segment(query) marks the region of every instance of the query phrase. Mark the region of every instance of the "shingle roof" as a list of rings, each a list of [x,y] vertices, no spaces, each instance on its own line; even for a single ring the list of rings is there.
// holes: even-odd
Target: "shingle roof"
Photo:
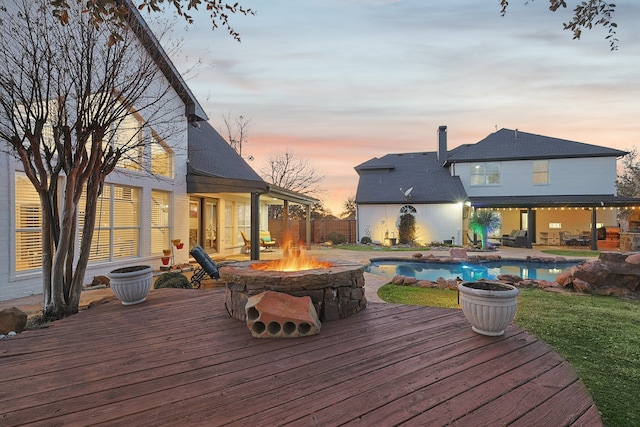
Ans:
[[[418,204],[441,203],[453,203],[466,200],[467,196],[459,177],[452,177],[448,169],[441,166],[438,162],[435,152],[417,153],[389,154],[381,158],[374,158],[355,167],[359,177],[358,187],[356,195],[356,203],[363,204],[388,203],[414,203]],[[413,187],[409,197],[403,193]]]
[[[541,159],[560,158],[603,157],[616,157],[628,154],[624,151],[578,142],[555,138],[523,132],[516,130],[502,129],[473,144],[468,144],[460,146],[448,152],[448,162],[465,162],[495,160]]]
[[[189,169],[188,174],[230,179],[251,181],[254,185],[258,184],[266,189],[266,183],[208,122],[204,121],[190,124],[188,130],[188,162]]]

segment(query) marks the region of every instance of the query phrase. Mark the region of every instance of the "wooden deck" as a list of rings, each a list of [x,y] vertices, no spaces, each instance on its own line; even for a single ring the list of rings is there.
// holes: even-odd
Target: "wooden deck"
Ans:
[[[146,303],[124,307],[115,300],[51,324],[48,328],[27,332],[0,342],[0,425],[168,425],[309,426],[358,425],[362,426],[431,425],[601,426],[601,418],[590,396],[567,362],[542,342],[512,325],[502,338],[483,337],[473,332],[459,310],[371,303],[366,310],[348,319],[323,323],[320,335],[293,339],[254,339],[244,323],[230,318],[223,307],[224,290],[152,290]]]

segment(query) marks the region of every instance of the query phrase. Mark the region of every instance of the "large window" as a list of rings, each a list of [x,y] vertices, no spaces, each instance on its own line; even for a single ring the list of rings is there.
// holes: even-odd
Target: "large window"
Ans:
[[[152,190],[151,213],[151,249],[152,253],[161,253],[163,250],[171,247],[170,238],[171,234],[170,221],[170,215],[171,211],[170,206],[170,193],[164,191]]]
[[[533,162],[533,185],[544,185],[549,184],[549,160],[538,160]]]
[[[140,193],[139,189],[132,187],[105,184],[101,195],[98,199],[95,225],[89,258],[90,261],[105,261],[114,259],[134,257],[139,255],[140,218]],[[78,224],[79,228],[79,237],[82,238],[82,229],[84,222],[85,195],[80,199]]]
[[[16,174],[15,179],[15,245],[16,263],[15,267],[16,271],[22,271],[41,267],[42,263],[42,213],[40,200],[38,194],[32,184],[26,176],[21,174]]]
[[[142,152],[144,136],[142,126],[142,119],[136,114],[129,114],[120,121],[115,132],[114,141],[114,147],[124,147],[124,151],[122,156],[117,163],[118,167],[131,170],[141,170],[142,162]]]
[[[154,132],[151,144],[151,172],[155,175],[163,176],[173,178],[174,172],[174,156],[172,151]]]
[[[472,163],[471,166],[471,176],[470,174],[471,185],[475,186],[490,185],[500,185],[500,162],[483,162],[481,163]]]

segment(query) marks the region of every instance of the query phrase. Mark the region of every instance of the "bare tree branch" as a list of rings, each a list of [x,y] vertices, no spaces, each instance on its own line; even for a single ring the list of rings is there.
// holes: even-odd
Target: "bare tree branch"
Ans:
[[[287,148],[285,152],[274,156],[269,159],[267,167],[260,170],[261,174],[265,180],[285,189],[308,195],[316,195],[321,192],[318,184],[324,180],[325,175],[320,174],[310,160],[307,159],[297,158],[293,151]]]

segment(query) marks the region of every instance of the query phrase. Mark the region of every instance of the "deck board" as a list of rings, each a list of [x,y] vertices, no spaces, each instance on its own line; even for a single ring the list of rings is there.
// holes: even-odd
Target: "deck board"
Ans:
[[[4,426],[68,424],[95,425],[183,425],[187,424],[272,426],[279,425],[481,425],[603,425],[589,393],[570,367],[551,347],[512,325],[502,337],[484,337],[473,332],[459,310],[372,303],[366,310],[347,319],[324,323],[319,335],[293,339],[254,339],[244,323],[229,317],[224,308],[224,290],[153,290],[145,303],[124,307],[115,300],[51,324],[48,328],[29,331],[0,344],[0,363],[3,379],[0,394],[0,424]]]

